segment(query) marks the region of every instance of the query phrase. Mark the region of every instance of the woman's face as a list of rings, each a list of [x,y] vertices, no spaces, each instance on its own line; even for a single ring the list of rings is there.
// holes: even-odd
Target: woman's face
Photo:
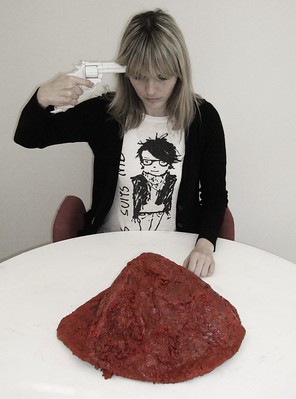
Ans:
[[[174,89],[175,85],[177,81],[177,77],[169,77],[169,78],[160,76],[157,78],[151,78],[144,76],[140,76],[134,77],[129,77],[131,83],[138,96],[141,100],[145,108],[147,114],[153,116],[161,117],[167,115],[167,102],[171,95]]]

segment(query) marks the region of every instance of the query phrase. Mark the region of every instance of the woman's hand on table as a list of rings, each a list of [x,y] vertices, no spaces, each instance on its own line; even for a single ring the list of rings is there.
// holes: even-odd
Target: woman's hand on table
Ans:
[[[214,272],[215,268],[215,262],[213,256],[214,249],[214,245],[207,239],[201,238],[197,242],[194,248],[185,260],[183,266],[187,268],[193,272],[197,275],[201,277],[207,277],[211,276]]]

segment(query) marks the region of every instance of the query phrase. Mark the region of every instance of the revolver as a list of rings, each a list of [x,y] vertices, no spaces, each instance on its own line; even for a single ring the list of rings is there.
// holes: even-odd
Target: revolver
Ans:
[[[82,86],[84,93],[79,97],[78,104],[90,98],[94,97],[98,95],[97,90],[97,86],[102,80],[103,74],[108,73],[125,73],[126,67],[113,62],[92,62],[82,61],[81,65],[76,65],[74,71],[67,75],[75,76],[87,79],[93,82],[95,87],[89,88]],[[57,106],[50,112],[55,113],[63,112],[74,106]]]

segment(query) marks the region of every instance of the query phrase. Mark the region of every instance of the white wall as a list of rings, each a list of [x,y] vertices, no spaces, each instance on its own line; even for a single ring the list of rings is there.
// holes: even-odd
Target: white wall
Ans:
[[[58,205],[66,194],[72,193],[81,196],[88,207],[90,200],[92,156],[86,144],[75,144],[58,146],[43,150],[27,150],[13,143],[13,136],[20,110],[38,85],[59,72],[70,72],[72,64],[82,59],[108,61],[115,56],[120,36],[126,21],[133,13],[157,7],[163,7],[174,15],[185,35],[192,61],[195,88],[219,109],[225,129],[228,153],[228,185],[231,208],[235,216],[238,240],[271,251],[296,263],[296,209],[295,205],[296,191],[296,136],[296,86],[295,82],[296,60],[296,2],[292,0],[158,0],[107,0],[1,0],[0,7],[1,80],[0,193],[0,260],[50,241],[52,220]]]

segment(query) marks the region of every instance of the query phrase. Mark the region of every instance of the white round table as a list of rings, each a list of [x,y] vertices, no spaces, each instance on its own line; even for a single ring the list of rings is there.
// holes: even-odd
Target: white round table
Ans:
[[[246,330],[246,335],[238,354],[210,373],[186,382],[174,384],[154,384],[131,380],[115,376],[107,380],[103,378],[101,372],[74,356],[56,337],[56,329],[61,319],[111,284],[127,262],[143,252],[159,253],[181,265],[196,240],[196,235],[170,232],[126,232],[93,235],[48,245],[17,256],[0,264],[0,396],[6,399],[56,399],[60,398],[83,399],[113,398],[162,399],[198,398],[215,399],[254,399],[296,399],[296,289],[296,265],[281,258],[258,249],[235,242],[219,239],[215,253],[216,267],[215,275],[205,280],[213,289],[232,303],[237,309]]]

